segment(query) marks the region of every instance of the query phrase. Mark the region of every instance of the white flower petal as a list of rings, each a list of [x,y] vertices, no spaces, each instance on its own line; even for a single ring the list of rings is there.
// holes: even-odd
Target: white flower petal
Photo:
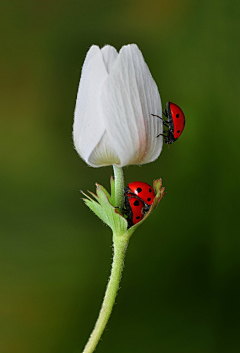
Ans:
[[[139,164],[151,162],[158,157],[161,151],[163,141],[162,137],[156,138],[158,134],[162,133],[163,127],[162,121],[150,114],[162,115],[161,102],[157,87],[138,47],[133,44],[122,48],[119,55],[114,47],[108,45],[100,50],[98,46],[92,46],[87,54],[82,70],[75,110],[73,132],[75,148],[82,158],[90,165],[96,167],[112,164],[116,164],[122,166],[130,164]]]
[[[120,159],[120,165],[137,164],[147,163],[157,158],[161,151],[162,145],[162,138],[156,138],[156,135],[161,132],[162,124],[160,119],[154,118],[150,114],[156,114],[161,116],[162,111],[160,98],[157,87],[144,60],[140,51],[136,45],[129,45],[122,48],[116,61],[102,87],[102,93],[100,99],[102,109],[101,112],[110,142]]]
[[[121,162],[120,161],[115,151],[111,145],[108,138],[106,131],[105,132],[100,141],[94,149],[90,155],[87,162],[93,167],[98,167],[115,164],[119,164]]]
[[[161,119],[152,116],[151,113],[162,117],[162,106],[158,88],[143,57],[141,52],[138,47],[134,44],[128,46],[130,52],[135,65],[138,69],[136,71],[136,77],[140,100],[142,108],[146,131],[146,154],[140,163],[147,163],[153,161],[158,157],[162,150],[163,140],[162,136],[156,137],[158,135],[163,132],[163,125]],[[126,56],[126,49],[125,54]]]
[[[105,45],[101,50],[101,51],[106,68],[106,69],[108,73],[109,74],[113,67],[115,63],[118,56],[118,54],[117,50],[113,47],[109,45]]]
[[[89,156],[100,140],[104,133],[105,129],[104,122],[99,111],[99,102],[102,85],[108,75],[101,51],[98,46],[92,46],[88,52],[83,67],[79,87],[76,104],[75,112],[74,116],[73,135],[75,147],[77,151],[84,160],[87,161]]]

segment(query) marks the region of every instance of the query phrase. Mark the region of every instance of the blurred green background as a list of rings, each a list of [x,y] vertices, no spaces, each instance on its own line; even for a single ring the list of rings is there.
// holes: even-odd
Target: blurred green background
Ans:
[[[240,2],[236,0],[170,1],[147,0],[111,1],[107,0],[33,1],[1,0],[1,71],[0,87],[1,111],[0,186],[1,190],[0,303],[0,353],[80,353],[94,325],[104,293],[111,265],[111,231],[88,210],[81,199],[80,189],[94,191],[96,181],[108,188],[112,167],[92,169],[82,161],[74,150],[71,136],[74,106],[82,65],[87,51],[92,44],[111,44],[119,50],[123,44],[137,43],[141,50],[159,88],[163,105],[170,100],[182,106],[186,116],[186,128],[180,139],[168,149],[166,144],[159,159],[149,165],[125,167],[125,182],[141,180],[152,184],[153,179],[161,177],[167,193],[157,210],[136,232],[130,242],[121,285],[112,316],[96,352],[132,353],[151,352],[173,353],[231,353],[240,352],[240,314],[239,307],[240,289],[239,192],[240,164],[239,113],[240,83],[239,64]]]

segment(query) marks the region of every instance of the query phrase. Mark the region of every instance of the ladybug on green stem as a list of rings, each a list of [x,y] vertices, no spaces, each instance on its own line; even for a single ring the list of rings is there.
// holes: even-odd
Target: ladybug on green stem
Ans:
[[[132,194],[130,193],[126,193],[125,196],[124,208],[126,216],[128,223],[128,228],[136,224],[142,220],[144,216],[144,202],[140,199]]]
[[[124,191],[125,196],[124,209],[125,209],[129,227],[141,221],[146,213],[148,212],[152,204],[155,197],[155,193],[153,189],[150,185],[144,182],[136,181],[128,184]]]

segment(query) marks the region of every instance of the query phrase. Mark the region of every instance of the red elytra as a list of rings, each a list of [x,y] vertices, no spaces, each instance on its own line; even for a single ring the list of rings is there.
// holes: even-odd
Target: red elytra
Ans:
[[[167,105],[167,116],[169,124],[169,129],[170,127],[173,131],[173,135],[175,140],[176,141],[183,131],[185,126],[185,117],[183,112],[181,108],[175,104],[170,102],[168,102]]]
[[[126,193],[125,196],[125,201],[126,207],[128,211],[128,222],[129,226],[136,224],[142,220],[144,215],[143,208],[144,210],[144,203],[138,198],[134,196],[130,193]],[[129,206],[130,206],[130,210],[129,211]]]
[[[163,125],[167,127],[168,129],[169,130],[164,130],[163,133],[167,133],[167,135],[159,134],[157,137],[161,135],[165,138],[165,143],[170,144],[171,144],[177,140],[182,133],[184,129],[185,125],[185,116],[181,108],[177,105],[171,102],[167,102],[165,111],[162,113],[167,117],[167,121],[165,121],[162,117],[152,114],[152,115],[157,117],[163,120]]]
[[[153,202],[155,195],[155,193],[152,187],[148,184],[144,182],[136,181],[128,184],[129,185],[125,188],[125,192],[130,192],[134,194],[146,204],[146,205],[151,206]]]

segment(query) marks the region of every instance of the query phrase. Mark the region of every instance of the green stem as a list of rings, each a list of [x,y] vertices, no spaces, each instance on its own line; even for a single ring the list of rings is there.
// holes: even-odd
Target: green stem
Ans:
[[[113,234],[113,243],[114,253],[111,273],[110,277],[105,294],[102,306],[97,321],[90,337],[84,349],[83,353],[92,353],[95,349],[99,341],[108,321],[111,314],[119,286],[121,278],[123,267],[125,254],[128,244],[130,236],[124,236],[121,234]],[[122,207],[124,198],[124,178],[122,168],[113,165],[114,172],[115,186],[115,207]]]
[[[111,273],[109,281],[107,287],[101,310],[93,331],[84,349],[83,353],[92,353],[95,349],[98,343],[105,328],[112,311],[115,300],[119,286],[120,281],[123,268],[125,254],[128,244],[129,238],[121,236],[113,236],[114,255],[113,260]]]
[[[120,209],[123,205],[124,197],[124,177],[122,168],[115,165],[113,165],[114,172],[115,186],[115,207],[120,207]]]

